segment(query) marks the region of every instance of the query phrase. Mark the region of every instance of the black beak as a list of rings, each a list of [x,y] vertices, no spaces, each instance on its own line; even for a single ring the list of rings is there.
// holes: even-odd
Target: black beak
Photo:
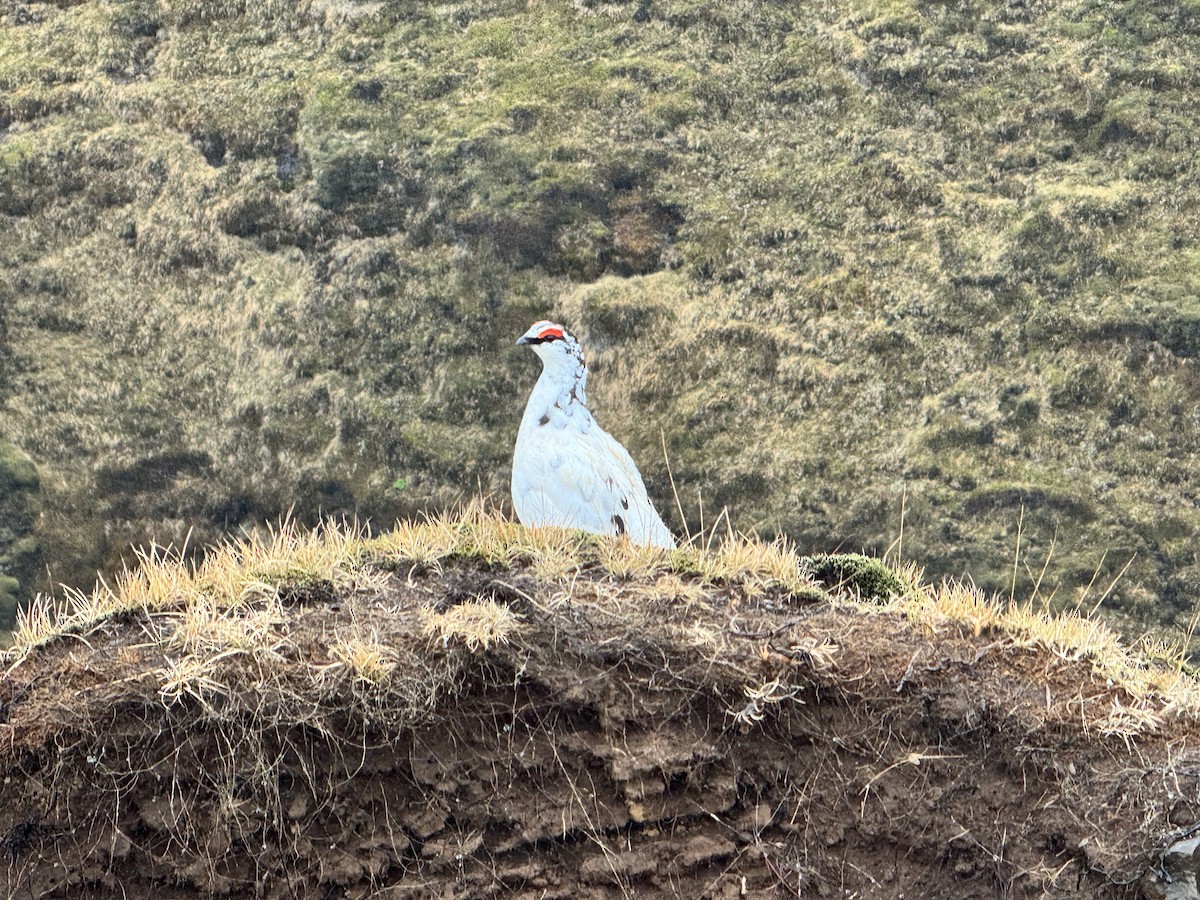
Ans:
[[[520,346],[523,345],[527,345],[531,343],[531,340],[526,336],[524,335],[516,341],[516,345]]]

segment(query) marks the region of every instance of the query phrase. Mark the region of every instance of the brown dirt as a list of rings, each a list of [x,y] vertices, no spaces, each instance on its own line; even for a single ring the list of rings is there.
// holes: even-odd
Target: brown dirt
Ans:
[[[1198,820],[1196,725],[1128,741],[1091,730],[1095,712],[1129,700],[1086,662],[951,628],[931,635],[890,614],[728,587],[691,601],[594,571],[577,578],[565,603],[552,595],[564,589],[519,571],[412,571],[400,566],[383,593],[334,594],[327,585],[293,593],[275,652],[231,653],[189,690],[170,691],[168,673],[183,654],[156,638],[153,615],[131,614],[86,636],[61,639],[26,658],[0,684],[0,831],[6,893],[13,897],[591,897],[1054,898],[1133,898],[1171,830]],[[484,650],[425,636],[418,626],[422,604],[444,609],[484,597],[508,604],[526,620],[520,635]],[[399,667],[383,685],[356,681],[332,663],[328,647],[346,634],[375,634],[398,654]],[[745,687],[773,683],[776,701],[753,701]]]

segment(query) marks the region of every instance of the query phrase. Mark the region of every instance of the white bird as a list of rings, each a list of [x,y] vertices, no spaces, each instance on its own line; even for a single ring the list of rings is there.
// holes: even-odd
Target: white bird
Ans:
[[[586,404],[587,369],[579,342],[559,324],[539,320],[516,343],[532,347],[542,361],[543,370],[531,394],[521,422],[514,451],[511,488],[517,516],[526,527],[552,525],[611,535],[627,535],[632,542],[673,549],[676,541],[653,506],[637,468],[626,449],[598,425]]]

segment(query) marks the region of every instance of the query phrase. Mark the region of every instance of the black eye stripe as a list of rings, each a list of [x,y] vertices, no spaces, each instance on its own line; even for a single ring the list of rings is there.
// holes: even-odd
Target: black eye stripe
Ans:
[[[557,340],[563,340],[564,338],[559,335],[551,335],[553,336],[531,338],[527,340],[527,344],[540,344]]]

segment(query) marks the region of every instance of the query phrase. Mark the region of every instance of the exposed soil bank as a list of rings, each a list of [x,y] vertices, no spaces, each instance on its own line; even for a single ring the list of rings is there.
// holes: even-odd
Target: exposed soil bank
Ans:
[[[282,614],[249,645],[210,656],[162,640],[164,614],[129,613],[81,639],[67,636],[32,652],[0,684],[0,822],[5,894],[15,897],[606,897],[610,896],[944,898],[1136,898],[1169,833],[1199,820],[1197,726],[1153,711],[1098,674],[1093,664],[1001,636],[915,626],[896,614],[739,585],[702,590],[671,576],[626,580],[588,569],[566,587],[525,573],[458,566],[439,572],[399,567],[379,591],[342,591],[321,583],[283,593]],[[497,608],[522,620],[505,634],[475,632],[460,623]],[[382,663],[375,681],[362,657],[347,663],[345,647],[374,648]],[[430,630],[430,617],[459,617],[460,629]],[[244,632],[255,632],[251,605]]]

